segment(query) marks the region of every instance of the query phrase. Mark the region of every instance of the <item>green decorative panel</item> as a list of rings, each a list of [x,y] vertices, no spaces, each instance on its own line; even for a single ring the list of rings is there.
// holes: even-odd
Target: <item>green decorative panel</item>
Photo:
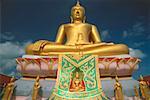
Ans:
[[[63,98],[70,100],[71,99],[80,99],[84,98],[89,99],[93,98],[93,99],[97,98],[97,100],[101,100],[102,98],[102,92],[99,75],[99,71],[97,67],[97,56],[90,55],[80,56],[76,55],[78,56],[70,55],[62,55],[59,59],[59,63],[57,79],[56,85],[54,91],[53,90],[54,99]]]

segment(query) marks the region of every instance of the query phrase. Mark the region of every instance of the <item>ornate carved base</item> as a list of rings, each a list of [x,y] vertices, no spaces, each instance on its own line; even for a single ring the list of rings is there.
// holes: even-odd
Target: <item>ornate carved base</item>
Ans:
[[[58,56],[41,56],[29,55],[25,55],[21,58],[18,58],[16,59],[17,63],[17,70],[25,77],[35,77],[39,75],[41,77],[45,78],[47,77],[56,78],[57,74],[58,64],[58,60],[59,60]],[[126,55],[119,55],[117,56],[99,56],[98,59],[98,66],[97,66],[100,70],[100,76],[105,77],[115,77],[117,75],[119,77],[127,77],[131,76],[134,71],[138,69],[138,64],[140,61],[139,59],[131,57],[132,56]],[[79,55],[78,58],[76,59],[79,59]]]

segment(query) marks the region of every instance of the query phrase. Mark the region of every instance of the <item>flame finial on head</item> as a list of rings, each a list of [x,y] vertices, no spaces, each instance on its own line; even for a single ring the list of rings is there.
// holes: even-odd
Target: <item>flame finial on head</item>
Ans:
[[[80,4],[79,0],[77,0],[76,6],[80,6]]]
[[[84,13],[85,11],[85,10],[83,6],[81,6],[79,0],[77,0],[76,5],[72,7],[72,11],[75,9],[79,9],[83,11]]]

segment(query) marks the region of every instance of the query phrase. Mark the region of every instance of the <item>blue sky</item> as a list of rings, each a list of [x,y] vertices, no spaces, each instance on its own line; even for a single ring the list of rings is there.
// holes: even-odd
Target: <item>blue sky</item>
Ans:
[[[0,73],[4,73],[9,75],[15,72],[15,58],[24,54],[24,47],[28,44],[36,41],[40,39],[44,39],[54,41],[59,25],[70,22],[70,11],[71,7],[75,4],[76,0],[1,0],[1,27],[0,29],[1,33],[0,44],[1,46],[0,51],[0,55],[1,59],[0,64],[1,69]],[[140,64],[139,70],[134,73],[134,77],[138,77],[140,74],[145,75],[150,75],[150,44],[149,46],[150,40],[150,0],[80,0],[81,4],[85,7],[86,11],[87,21],[88,23],[95,24],[98,28],[102,38],[102,40],[106,42],[123,43],[128,45],[134,53],[134,56],[139,57],[142,61]]]

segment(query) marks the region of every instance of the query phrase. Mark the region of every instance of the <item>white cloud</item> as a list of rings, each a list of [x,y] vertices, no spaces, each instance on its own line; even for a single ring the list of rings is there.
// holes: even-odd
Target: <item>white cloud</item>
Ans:
[[[0,38],[7,41],[8,40],[13,40],[15,38],[14,34],[13,36],[11,32],[4,32],[6,33],[1,33],[1,34]]]
[[[144,20],[140,20],[136,22],[128,29],[123,31],[122,36],[124,38],[134,36],[140,36],[145,33],[145,25],[143,21]]]
[[[133,43],[134,47],[140,47],[146,44],[145,43],[144,41],[141,42],[137,42]]]
[[[137,49],[129,48],[129,52],[131,52],[129,54],[133,57],[143,58],[146,57],[146,53],[145,55],[141,50]]]
[[[106,39],[111,37],[108,30],[105,30],[101,32],[102,39]]]
[[[132,29],[134,33],[134,34],[138,36],[143,34],[144,31],[145,33],[145,29],[142,22],[137,22],[133,25]]]
[[[0,51],[0,66],[1,72],[4,72],[5,70],[12,69],[12,67],[15,67],[16,65],[15,59],[20,56],[24,54],[26,52],[24,50],[27,44],[32,43],[29,41],[27,42],[22,43],[18,43],[8,42],[0,43],[0,48],[1,46]]]

